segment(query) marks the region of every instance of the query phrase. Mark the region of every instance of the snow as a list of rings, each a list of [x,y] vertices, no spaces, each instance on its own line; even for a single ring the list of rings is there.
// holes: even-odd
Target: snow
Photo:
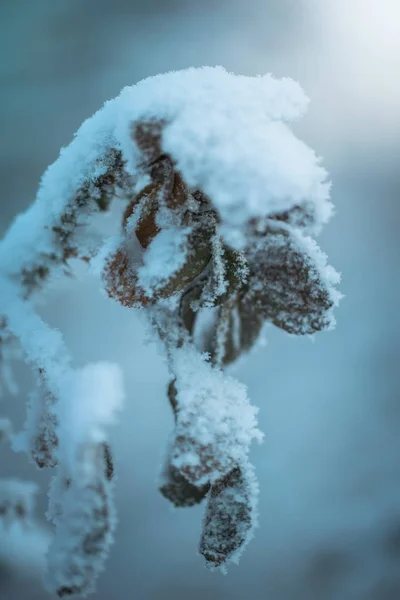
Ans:
[[[172,464],[186,477],[189,482],[199,486],[209,482],[213,483],[225,475],[239,463],[247,462],[250,445],[253,440],[261,441],[263,436],[257,427],[256,417],[258,410],[249,403],[246,387],[238,381],[222,372],[218,367],[214,367],[193,347],[186,345],[174,351],[172,359],[172,368],[176,378],[175,384],[177,392],[177,419]]]
[[[70,145],[62,150],[59,157],[43,176],[36,201],[24,214],[18,216],[0,245],[0,272],[11,274],[38,263],[39,259],[60,252],[55,248],[52,227],[59,225],[62,214],[76,215],[75,200],[80,187],[104,174],[110,165],[109,150],[121,150],[135,184],[145,185],[142,156],[132,137],[132,127],[143,120],[165,123],[161,133],[162,151],[170,155],[188,185],[201,190],[211,199],[221,218],[222,231],[232,242],[252,218],[261,218],[306,202],[313,205],[316,215],[314,226],[315,231],[330,218],[332,209],[329,199],[329,186],[327,175],[315,153],[294,135],[287,123],[304,115],[308,101],[299,85],[290,79],[277,80],[268,74],[254,78],[234,75],[219,67],[206,67],[169,73],[149,78],[123,90],[120,96],[109,102],[82,125]],[[79,222],[85,225],[96,206],[90,201],[79,211]],[[86,243],[81,238],[82,252]]]
[[[299,118],[304,114],[308,101],[299,85],[289,79],[278,80],[269,75],[254,78],[234,75],[220,67],[199,69],[190,69],[149,78],[130,88],[125,88],[118,99],[122,106],[118,114],[117,135],[132,175],[137,172],[141,160],[139,148],[132,148],[132,124],[141,120],[165,123],[161,136],[161,148],[172,157],[184,179],[191,187],[202,190],[212,201],[219,213],[224,227],[238,233],[253,217],[265,217],[270,214],[286,210],[304,202],[312,203],[317,213],[315,230],[329,219],[332,209],[329,199],[329,186],[327,175],[315,153],[296,137],[286,123]]]
[[[163,230],[153,239],[144,255],[143,264],[138,270],[139,278],[139,284],[144,290],[147,296],[151,298],[153,294],[167,282],[183,267],[186,261],[186,254],[185,243],[190,232],[189,228],[178,229],[176,228],[168,228]]]

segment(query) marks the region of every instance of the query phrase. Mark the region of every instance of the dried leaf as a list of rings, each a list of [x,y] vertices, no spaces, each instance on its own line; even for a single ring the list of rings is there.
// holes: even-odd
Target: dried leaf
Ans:
[[[248,540],[255,524],[255,517],[251,494],[251,489],[242,469],[237,467],[210,487],[199,550],[206,560],[206,565],[210,567],[217,567],[222,565],[240,551]]]
[[[288,232],[282,231],[269,231],[263,245],[259,246],[249,259],[250,272],[248,289],[240,298],[243,313],[250,315],[254,312],[290,333],[300,335],[311,334],[329,327],[332,320],[330,312],[335,302],[328,284],[323,279],[314,258],[304,250]]]

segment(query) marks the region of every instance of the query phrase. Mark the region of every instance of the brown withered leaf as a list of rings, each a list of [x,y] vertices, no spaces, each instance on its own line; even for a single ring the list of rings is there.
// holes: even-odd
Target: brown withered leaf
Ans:
[[[182,267],[172,275],[172,277],[163,285],[158,287],[156,294],[157,298],[167,298],[176,293],[181,291],[195,280],[197,277],[201,275],[211,259],[211,247],[210,240],[212,233],[208,224],[197,226],[188,236],[185,244],[186,260]]]
[[[209,478],[212,479],[217,472],[222,476],[232,467],[234,463],[233,459],[229,459],[224,458],[222,462],[215,451],[214,443],[209,444],[205,444],[196,439],[191,432],[192,427],[190,422],[183,422],[180,418],[179,404],[177,398],[177,391],[174,379],[170,383],[168,389],[168,396],[175,418],[175,437],[169,452],[169,467],[170,471],[167,477],[172,478],[172,482],[177,485],[183,486],[183,479],[189,485],[201,490],[206,488],[206,484],[202,483]],[[182,462],[182,456],[192,456],[195,455],[200,459],[196,465],[190,460],[186,463]],[[179,468],[173,464],[174,460],[178,460],[179,464]]]
[[[287,231],[282,230],[276,231],[270,230],[265,237],[265,245],[255,251],[249,259],[250,274],[247,289],[241,296],[240,301],[246,314],[250,314],[254,311],[277,326],[290,333],[299,335],[310,334],[326,328],[330,322],[329,311],[334,303],[327,286],[322,280],[317,267],[310,256],[303,251]]]
[[[103,283],[108,296],[119,302],[122,305],[128,308],[145,306],[151,302],[138,285],[138,279],[137,274],[131,262],[130,255],[125,245],[123,243],[117,250],[109,255],[105,262],[102,274]]]
[[[248,538],[249,532],[253,526],[254,517],[245,476],[240,468],[236,467],[220,480],[210,487],[199,550],[206,560],[206,566],[215,567],[223,565],[234,553],[238,551]]]

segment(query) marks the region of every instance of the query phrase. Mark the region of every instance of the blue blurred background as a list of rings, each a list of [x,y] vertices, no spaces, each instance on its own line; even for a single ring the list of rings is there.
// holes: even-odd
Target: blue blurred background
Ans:
[[[113,432],[118,481],[119,524],[115,545],[93,600],[137,598],[141,600],[398,600],[400,596],[400,463],[399,326],[398,307],[399,287],[398,248],[400,180],[400,3],[393,0],[112,0],[0,0],[0,164],[1,176],[0,219],[1,232],[33,200],[41,174],[84,119],[125,86],[159,72],[193,66],[222,64],[229,70],[250,75],[268,72],[298,80],[312,100],[307,117],[294,126],[297,133],[322,156],[333,181],[332,196],[338,212],[321,236],[320,245],[343,276],[341,290],[346,296],[337,312],[337,330],[310,339],[294,339],[272,327],[265,330],[265,343],[231,369],[248,386],[252,402],[260,407],[259,422],[266,442],[251,453],[260,482],[260,527],[238,566],[230,567],[227,577],[206,571],[196,551],[201,527],[202,507],[174,512],[157,491],[157,478],[172,421],[165,395],[167,371],[155,345],[145,345],[146,333],[141,318],[105,300],[96,281],[89,278],[50,285],[42,311],[51,324],[61,329],[79,365],[89,360],[110,359],[123,365],[129,397],[120,423]],[[0,564],[0,599],[44,600],[48,597],[34,577]],[[47,475],[35,471],[25,458],[1,449],[0,475],[34,479],[41,483],[37,515],[45,521]],[[10,415],[18,428],[23,422],[26,396],[32,382],[28,370],[19,365],[20,396],[1,400],[0,413]]]

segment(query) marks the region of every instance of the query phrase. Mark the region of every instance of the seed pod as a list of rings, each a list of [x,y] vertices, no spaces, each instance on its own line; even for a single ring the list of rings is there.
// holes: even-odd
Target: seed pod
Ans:
[[[251,495],[251,490],[241,468],[237,467],[211,487],[208,498],[199,550],[206,560],[206,566],[211,567],[217,567],[222,565],[240,551],[248,540],[255,523],[255,518]]]

